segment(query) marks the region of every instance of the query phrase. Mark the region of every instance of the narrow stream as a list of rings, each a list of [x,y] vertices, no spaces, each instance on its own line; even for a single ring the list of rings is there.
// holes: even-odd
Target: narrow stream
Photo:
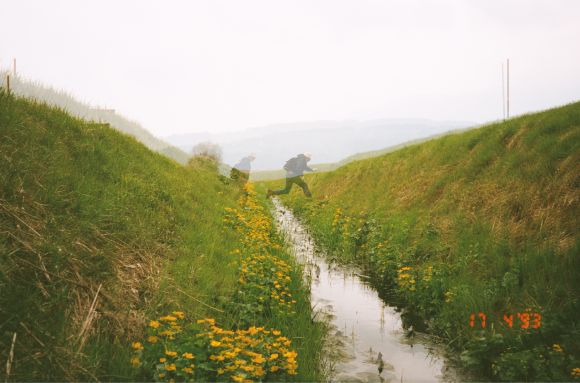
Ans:
[[[368,284],[368,279],[353,267],[329,264],[323,255],[318,252],[311,237],[306,230],[287,208],[274,198],[275,216],[279,229],[285,236],[297,259],[304,267],[306,282],[311,286],[311,298],[313,307],[318,319],[329,323],[330,329],[324,348],[324,365],[331,381],[366,382],[452,382],[458,379],[454,372],[445,362],[442,349],[430,341],[428,336],[418,333],[410,334],[403,329],[401,318],[394,308],[387,305],[380,299],[378,293]]]

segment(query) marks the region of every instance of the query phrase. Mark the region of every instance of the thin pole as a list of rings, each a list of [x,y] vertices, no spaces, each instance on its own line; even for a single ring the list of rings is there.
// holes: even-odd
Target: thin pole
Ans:
[[[502,62],[501,69],[501,73],[502,93],[502,117],[505,122],[506,117],[505,106],[505,89],[504,70],[504,65]]]
[[[7,92],[9,95],[10,91],[10,75],[8,74],[7,73],[6,78]]]
[[[507,117],[509,120],[509,116],[510,98],[510,76],[509,63],[509,59],[507,59]]]
[[[16,58],[13,58],[13,74],[15,78],[16,76]]]

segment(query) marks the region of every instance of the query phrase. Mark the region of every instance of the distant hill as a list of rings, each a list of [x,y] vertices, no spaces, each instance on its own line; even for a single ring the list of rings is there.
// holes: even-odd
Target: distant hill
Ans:
[[[392,147],[406,142],[476,125],[472,122],[454,121],[435,121],[420,119],[391,119],[387,120],[357,121],[322,121],[287,124],[280,124],[248,129],[243,131],[214,134],[205,132],[171,136],[164,138],[170,143],[188,152],[197,142],[210,141],[220,144],[223,149],[223,161],[231,166],[250,153],[256,153],[257,157],[253,165],[254,170],[273,170],[280,169],[287,159],[303,152],[311,152],[315,163],[333,163],[355,154]]]
[[[11,76],[11,89],[14,94],[44,102],[50,105],[59,107],[71,114],[75,116],[86,120],[110,124],[114,128],[132,136],[149,148],[153,150],[161,153],[175,160],[180,163],[185,164],[188,159],[188,155],[181,150],[154,136],[142,127],[138,122],[132,121],[110,109],[105,109],[91,106],[79,101],[69,94],[41,84],[39,83],[26,80],[18,76],[14,77]],[[0,78],[6,78],[6,72],[0,72]]]
[[[448,134],[458,133],[468,129],[459,129],[419,139],[413,140],[397,145],[378,150],[359,153],[349,156],[337,162],[327,163],[315,163],[311,165],[315,170],[316,173],[327,172],[335,170],[343,166],[355,161],[376,157],[398,150],[410,145],[413,145],[428,141]],[[275,170],[271,170],[255,171],[251,173],[251,180],[256,181],[264,181],[281,179],[285,177],[285,172],[282,168]]]

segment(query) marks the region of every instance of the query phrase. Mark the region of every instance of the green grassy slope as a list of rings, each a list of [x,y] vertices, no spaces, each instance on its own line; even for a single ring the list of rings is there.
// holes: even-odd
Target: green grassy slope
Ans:
[[[580,102],[415,145],[380,157],[351,163],[335,171],[306,177],[316,197],[308,202],[297,189],[286,200],[311,226],[318,239],[344,260],[364,263],[374,275],[376,284],[393,301],[404,307],[407,318],[420,317],[428,330],[444,338],[460,352],[465,367],[478,375],[502,380],[569,380],[580,360],[580,283],[579,208],[580,188]],[[483,329],[479,312],[488,316]],[[526,312],[533,321],[525,328]],[[507,321],[511,314],[515,318],[510,329]],[[476,315],[473,327],[469,324],[472,312]]]
[[[214,317],[224,328],[240,322],[239,315],[226,309],[238,285],[240,236],[234,229],[224,225],[224,207],[235,207],[241,190],[218,176],[215,164],[200,159],[184,167],[148,149],[134,139],[104,125],[86,122],[70,116],[61,110],[10,96],[0,90],[0,360],[12,360],[10,380],[66,381],[152,379],[131,368],[131,342],[142,338],[148,321],[172,310],[183,310],[189,318]],[[307,335],[308,325],[289,332],[291,325],[258,316],[252,321],[274,325],[301,339],[294,342],[301,350],[298,360],[315,359],[316,347]],[[308,380],[316,376],[316,370],[304,371],[299,368],[297,379]],[[302,307],[308,307],[306,292],[296,291],[296,298]],[[298,313],[298,322],[310,324],[309,309]],[[15,332],[14,357],[9,356]]]
[[[149,148],[153,150],[161,153],[173,159],[182,164],[186,164],[190,155],[154,136],[140,125],[138,122],[132,121],[113,111],[95,108],[76,99],[71,95],[36,82],[28,81],[19,76],[15,77],[11,76],[11,90],[14,94],[43,102],[65,109],[68,113],[86,120],[108,123],[114,128],[124,133],[132,136]],[[0,78],[5,79],[9,73],[5,71],[0,71]]]

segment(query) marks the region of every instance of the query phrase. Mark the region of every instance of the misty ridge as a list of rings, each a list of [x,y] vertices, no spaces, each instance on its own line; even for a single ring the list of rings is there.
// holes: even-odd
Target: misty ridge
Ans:
[[[215,142],[223,148],[223,162],[231,166],[250,153],[256,153],[256,160],[252,163],[253,170],[272,170],[281,169],[287,159],[305,151],[313,153],[313,163],[336,163],[356,154],[381,150],[399,145],[407,142],[434,136],[475,126],[478,123],[465,121],[436,121],[424,119],[382,119],[366,121],[324,121],[270,125],[264,127],[250,128],[242,131],[213,134],[208,132],[175,135],[164,137],[165,141],[186,152],[190,152],[193,146],[202,142]]]
[[[280,170],[287,159],[306,151],[313,153],[313,164],[334,164],[334,166],[321,166],[318,170],[329,170],[352,160],[379,155],[390,148],[396,147],[402,144],[472,127],[478,123],[466,121],[439,121],[424,119],[381,119],[365,121],[348,120],[342,121],[321,121],[275,124],[238,131],[221,133],[197,132],[168,136],[163,139],[157,138],[138,123],[127,118],[110,109],[93,106],[78,100],[68,93],[37,82],[27,80],[19,76],[10,76],[11,90],[15,94],[59,107],[77,117],[96,122],[107,123],[113,128],[132,136],[149,148],[184,164],[192,154],[192,147],[203,142],[217,143],[222,149],[222,160],[225,165],[224,172],[248,154],[255,153],[257,157],[253,164],[253,170],[259,171],[270,170]],[[0,78],[5,79],[9,71],[0,71]]]
[[[116,129],[135,138],[150,149],[157,152],[164,154],[180,163],[185,164],[188,158],[187,154],[151,134],[138,123],[116,113],[114,109],[103,108],[96,106],[92,106],[86,103],[80,101],[71,95],[64,91],[58,90],[40,83],[24,79],[20,76],[14,76],[5,70],[0,70],[0,78],[3,86],[9,73],[10,75],[10,86],[11,90],[14,94],[49,104],[63,109],[74,116],[90,121],[110,124],[111,127]]]

